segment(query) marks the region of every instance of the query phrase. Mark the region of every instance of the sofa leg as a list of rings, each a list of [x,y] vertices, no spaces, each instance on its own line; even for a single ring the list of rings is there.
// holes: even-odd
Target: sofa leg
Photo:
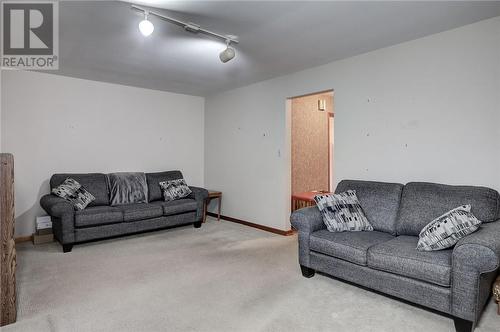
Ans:
[[[302,274],[304,277],[309,278],[313,277],[315,274],[315,270],[312,269],[308,267],[301,265],[300,266]]]
[[[473,322],[461,318],[455,317],[454,318],[454,323],[456,332],[472,332],[473,330]]]
[[[201,220],[202,221],[198,221],[194,223],[194,228],[200,228],[202,224],[203,221]]]
[[[73,244],[65,244],[61,245],[63,246],[63,253],[71,252],[73,247]]]

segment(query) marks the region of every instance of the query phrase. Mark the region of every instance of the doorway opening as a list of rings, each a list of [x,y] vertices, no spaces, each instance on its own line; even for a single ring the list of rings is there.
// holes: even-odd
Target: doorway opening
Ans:
[[[334,139],[334,91],[330,90],[289,98],[288,102],[289,112],[290,156],[290,193],[291,211],[307,206],[314,205],[313,197],[317,194],[323,192],[331,192],[334,181],[333,165],[334,161],[333,149]]]

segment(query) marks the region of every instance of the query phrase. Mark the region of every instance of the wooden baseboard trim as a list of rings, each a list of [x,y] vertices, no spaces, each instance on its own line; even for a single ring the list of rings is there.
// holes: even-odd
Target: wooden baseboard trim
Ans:
[[[22,236],[15,238],[15,242],[16,244],[19,243],[28,242],[32,242],[33,238],[32,235],[28,235],[30,236]]]
[[[255,228],[276,234],[284,236],[289,236],[294,234],[295,232],[293,229],[285,231],[271,227],[266,226],[257,224],[250,222],[227,216],[221,215],[220,218],[224,220],[236,223]],[[217,218],[217,213],[207,212],[207,215]]]

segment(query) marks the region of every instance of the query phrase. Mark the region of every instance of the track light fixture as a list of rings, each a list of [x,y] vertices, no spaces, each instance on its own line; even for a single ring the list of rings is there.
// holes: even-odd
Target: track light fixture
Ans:
[[[148,19],[148,13],[146,10],[144,13],[144,20],[139,23],[139,29],[142,34],[146,37],[147,37],[152,34],[152,33],[154,30],[154,26]]]
[[[166,16],[156,12],[147,10],[144,8],[135,5],[131,5],[133,10],[139,11],[144,13],[144,20],[139,23],[139,29],[142,34],[147,37],[147,36],[151,35],[154,30],[154,25],[148,19],[148,15],[153,15],[163,20],[176,25],[183,27],[187,31],[193,33],[201,33],[213,37],[224,40],[226,44],[226,49],[222,51],[219,55],[221,62],[225,63],[229,61],[235,57],[235,50],[229,46],[232,43],[239,43],[238,39],[234,36],[230,35],[222,35],[202,28],[198,25],[190,22],[184,22],[171,17]]]

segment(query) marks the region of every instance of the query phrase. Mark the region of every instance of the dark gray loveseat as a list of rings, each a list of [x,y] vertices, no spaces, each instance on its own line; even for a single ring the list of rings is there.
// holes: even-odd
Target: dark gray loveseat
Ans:
[[[336,193],[351,189],[355,190],[367,217],[374,228],[374,232],[352,232],[332,233],[327,230],[317,206],[296,210],[291,217],[291,224],[298,230],[299,246],[299,263],[304,277],[312,277],[318,271],[440,311],[453,316],[457,331],[469,331],[473,330],[490,295],[492,284],[498,272],[500,255],[500,198],[498,192],[489,188],[466,186],[451,186],[429,183],[413,183],[403,184],[345,180],[337,186]],[[478,231],[463,238],[452,249],[430,252],[421,252],[416,250],[420,230],[433,219],[456,207],[465,204],[471,204],[473,214],[484,223]]]
[[[70,203],[63,199],[51,194],[41,197],[40,204],[47,213],[51,216],[55,238],[62,244],[64,252],[71,251],[73,244],[93,240],[186,224],[193,224],[197,228],[201,227],[203,216],[204,205],[209,193],[204,188],[190,187],[192,193],[186,198],[168,202],[164,202],[159,182],[184,178],[179,170],[154,173],[145,173],[148,187],[148,203],[142,203],[114,206],[110,206],[110,202],[108,186],[106,175],[98,173],[86,174],[54,174],[50,180],[50,190],[58,186],[67,178],[72,178],[79,182],[84,188],[94,195],[96,199],[84,210],[76,211]]]

